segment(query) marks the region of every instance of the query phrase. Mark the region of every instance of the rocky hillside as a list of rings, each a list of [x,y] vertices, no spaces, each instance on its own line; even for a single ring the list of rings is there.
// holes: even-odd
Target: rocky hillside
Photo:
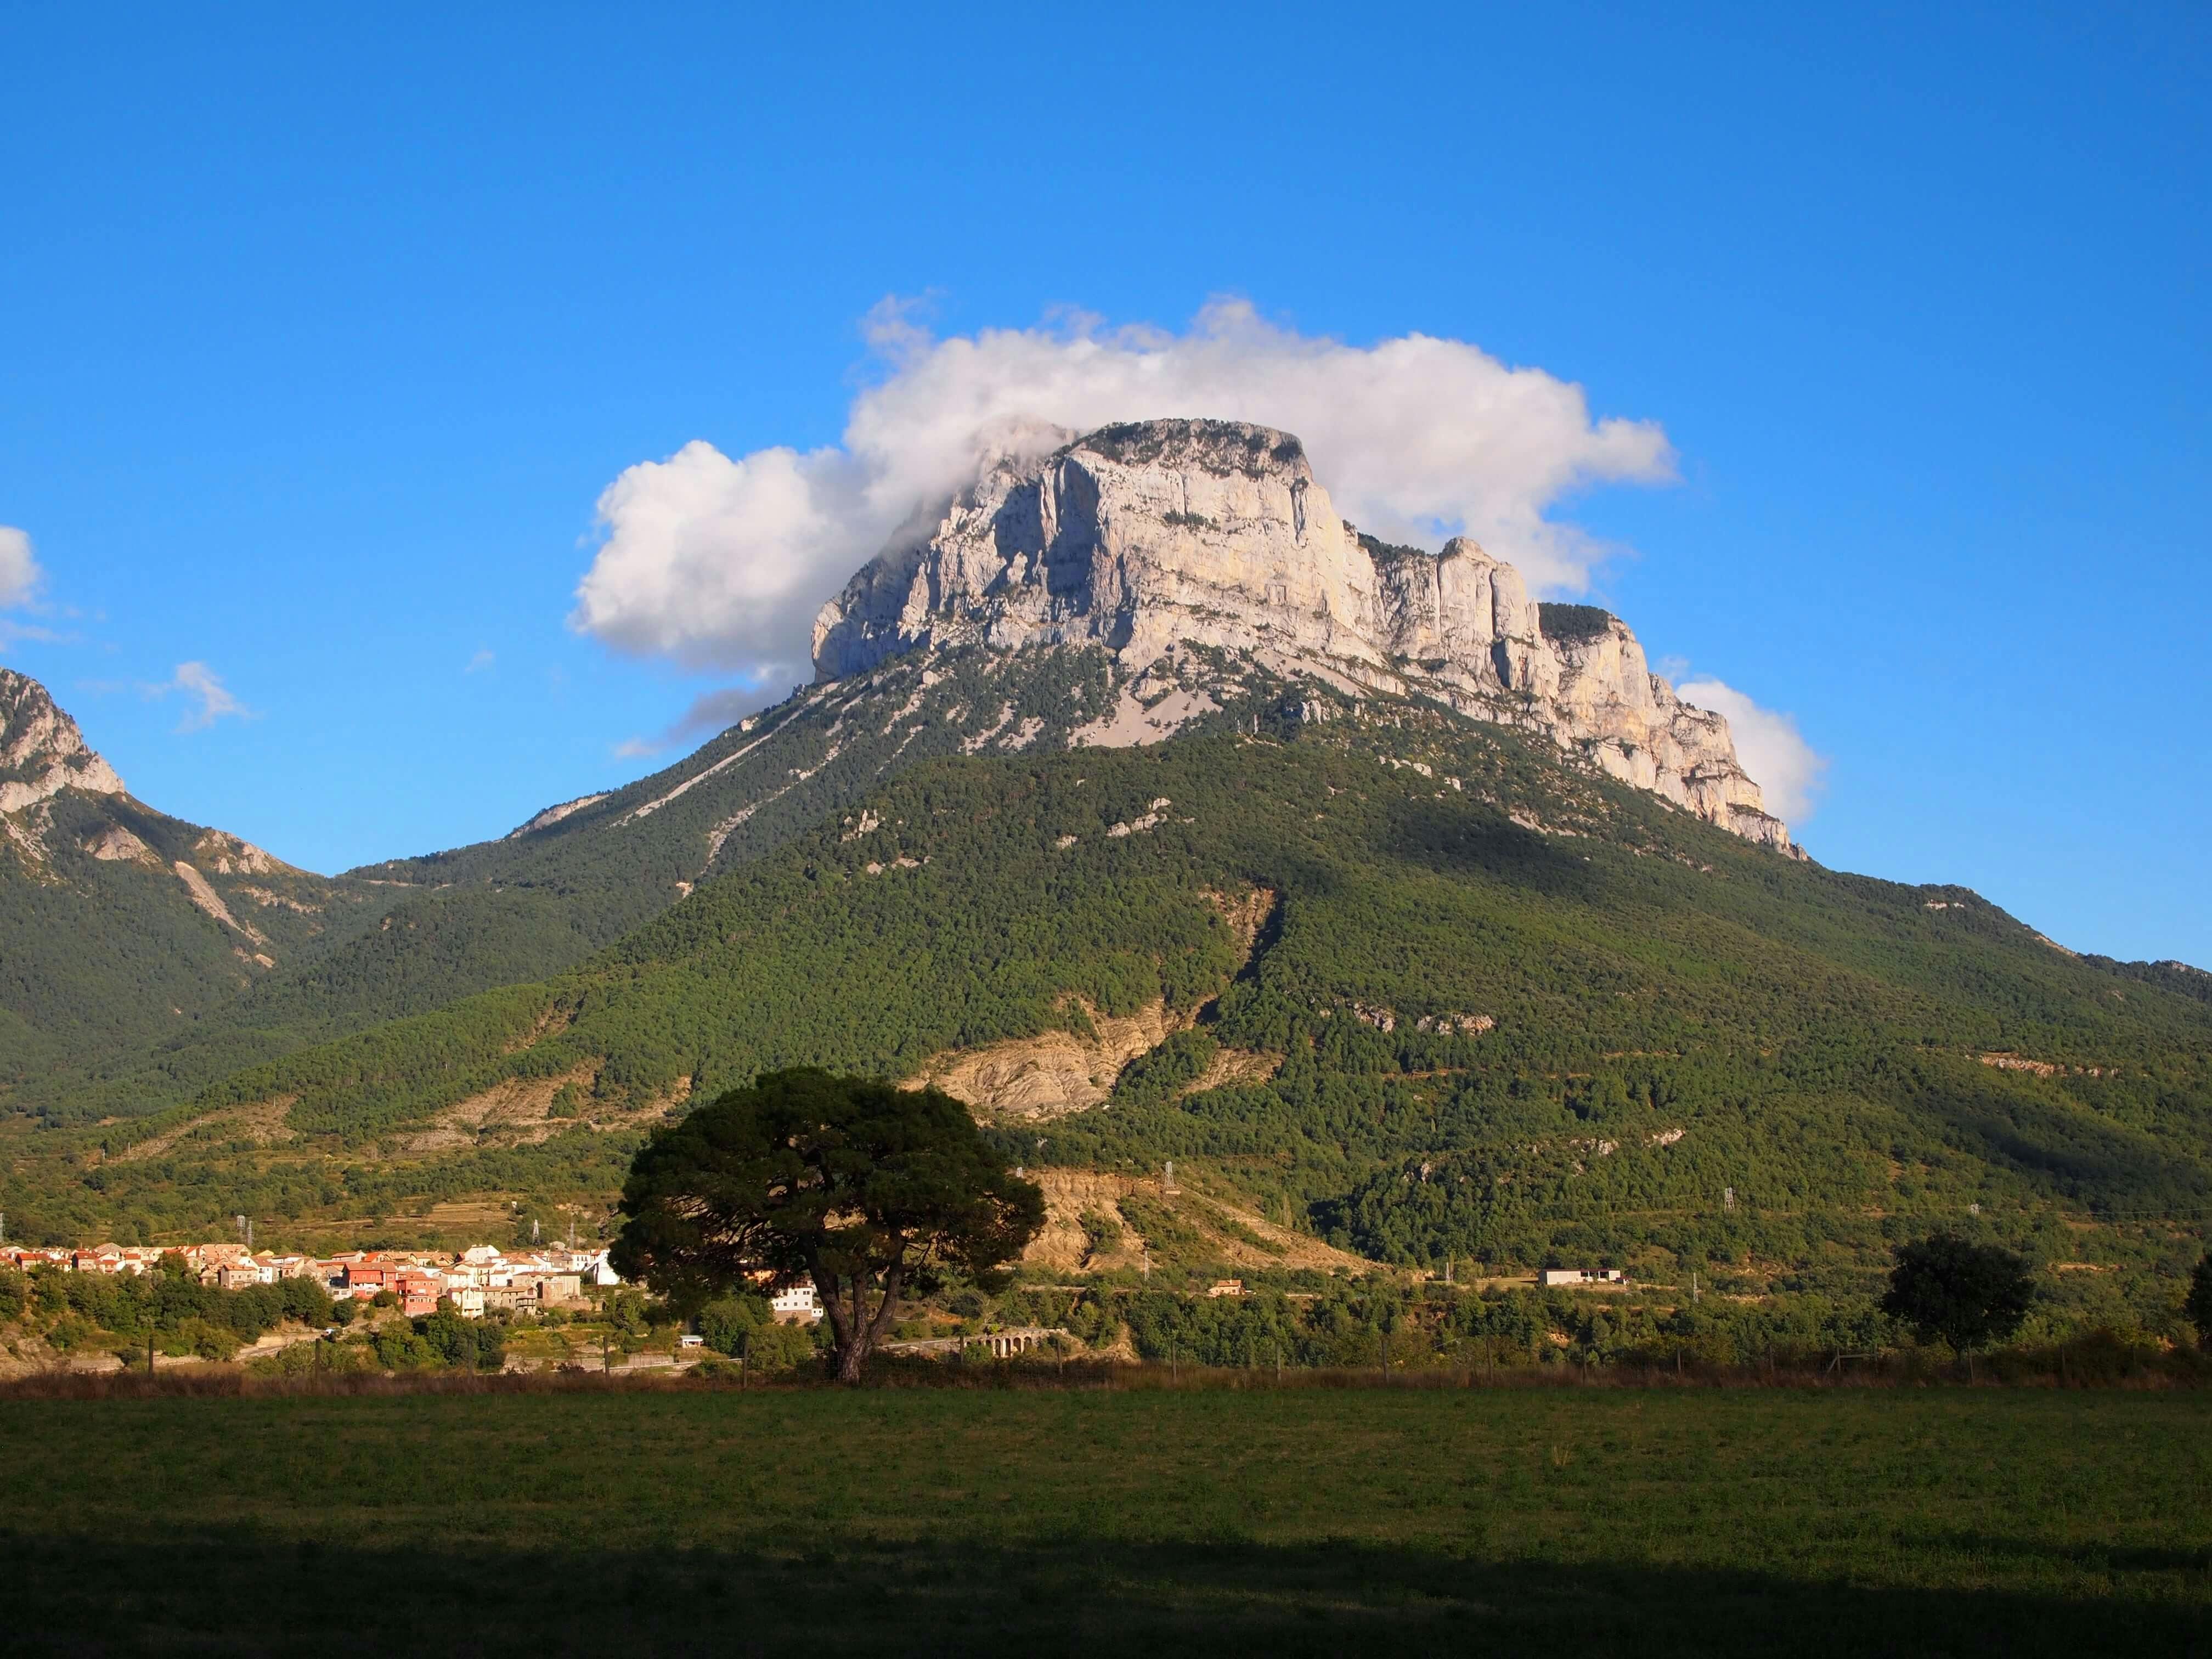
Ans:
[[[234,835],[172,818],[138,800],[37,681],[0,668],[0,1102],[15,1102],[63,1074],[84,1080],[108,1057],[184,1038],[227,1010],[288,961],[313,950],[327,933],[356,925],[357,897],[310,873],[294,869]]]

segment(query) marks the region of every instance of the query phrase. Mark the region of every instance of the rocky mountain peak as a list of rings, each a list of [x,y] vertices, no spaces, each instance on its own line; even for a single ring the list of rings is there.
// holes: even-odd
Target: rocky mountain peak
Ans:
[[[124,795],[126,787],[106,762],[87,744],[75,720],[58,706],[40,683],[12,670],[0,667],[0,815],[22,811],[70,788],[101,795]]]
[[[956,498],[932,534],[888,547],[821,611],[813,635],[817,682],[842,680],[915,649],[1103,645],[1133,679],[1187,644],[1214,648],[1271,669],[1324,680],[1342,691],[1424,696],[1471,716],[1540,732],[1604,771],[1746,837],[1790,851],[1787,827],[1765,811],[1759,788],[1739,764],[1725,718],[1684,703],[1650,667],[1632,629],[1595,606],[1539,605],[1514,568],[1461,537],[1434,554],[1366,536],[1338,514],[1295,435],[1240,422],[1180,419],[1115,424],[1081,436],[1039,458],[1000,459]]]

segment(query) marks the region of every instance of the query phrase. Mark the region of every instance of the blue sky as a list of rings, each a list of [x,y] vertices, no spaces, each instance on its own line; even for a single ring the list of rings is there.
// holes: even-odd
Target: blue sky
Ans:
[[[1214,298],[1239,297],[1283,337],[1369,346],[1413,333],[1459,341],[1583,387],[1592,414],[1658,423],[1679,482],[1592,488],[1549,509],[1614,548],[1589,584],[1662,657],[1788,714],[1828,766],[1802,837],[1826,863],[1905,880],[1966,882],[2074,947],[2212,963],[2205,647],[2212,461],[2207,278],[2212,13],[2174,7],[1340,9],[1119,9],[1073,25],[1023,8],[765,20],[728,8],[112,10],[27,5],[0,11],[0,524],[27,532],[45,580],[32,601],[0,611],[0,659],[46,680],[142,798],[321,870],[501,834],[542,805],[630,777],[694,699],[742,679],[741,665],[661,658],[569,625],[608,484],[700,439],[726,455],[837,444],[860,389],[896,372],[872,353],[864,319],[895,295],[939,338],[1039,327],[1066,308],[1182,333]],[[242,711],[198,720],[198,664]]]

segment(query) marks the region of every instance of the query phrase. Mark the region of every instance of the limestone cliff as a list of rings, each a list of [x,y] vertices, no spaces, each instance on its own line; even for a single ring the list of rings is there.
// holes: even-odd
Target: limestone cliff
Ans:
[[[1210,647],[1346,687],[1431,696],[1465,714],[1540,732],[1611,775],[1741,836],[1790,851],[1787,827],[1764,811],[1760,790],[1739,763],[1725,719],[1680,701],[1624,623],[1591,607],[1539,605],[1516,570],[1462,537],[1435,555],[1364,537],[1337,514],[1295,436],[1237,422],[1168,420],[1106,427],[1038,457],[1001,459],[956,499],[932,535],[885,550],[820,612],[813,635],[817,680],[838,681],[905,652],[974,644],[1004,652],[1036,645],[1101,644],[1134,677],[1185,643]]]
[[[87,744],[75,720],[58,707],[39,683],[12,670],[0,668],[0,815],[19,811],[49,799],[68,787],[104,796],[125,794],[125,786],[106,761]]]

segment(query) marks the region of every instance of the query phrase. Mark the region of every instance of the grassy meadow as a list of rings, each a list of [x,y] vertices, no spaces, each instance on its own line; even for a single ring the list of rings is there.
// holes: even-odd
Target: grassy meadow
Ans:
[[[0,1399],[0,1638],[8,1653],[873,1652],[1187,1650],[1330,1654],[1380,1643],[1423,1650],[1863,1653],[2212,1653],[2212,1394],[2197,1391],[1929,1389],[1409,1388],[627,1389]]]

